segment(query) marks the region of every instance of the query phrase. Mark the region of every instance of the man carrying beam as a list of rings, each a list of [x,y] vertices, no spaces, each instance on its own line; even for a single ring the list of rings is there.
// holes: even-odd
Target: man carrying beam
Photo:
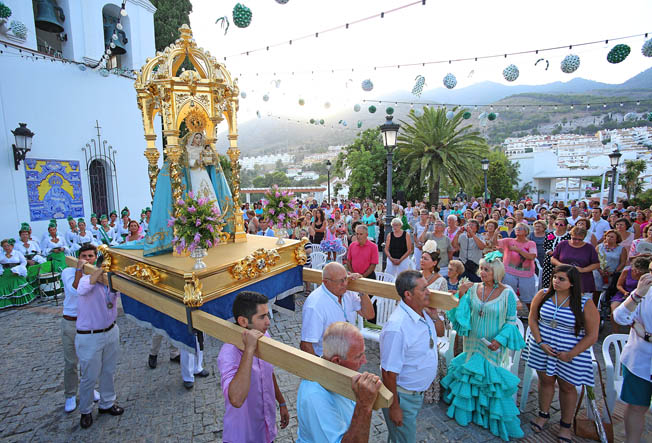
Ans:
[[[261,442],[268,443],[273,441],[277,433],[275,422],[276,416],[276,402],[278,402],[281,416],[281,430],[288,426],[290,416],[285,400],[278,386],[272,365],[254,355],[257,349],[258,339],[265,335],[270,336],[267,332],[270,322],[267,297],[257,292],[243,291],[238,294],[233,304],[233,314],[237,324],[245,329],[242,335],[244,351],[239,350],[236,346],[226,343],[222,346],[217,361],[221,376],[221,386],[225,401],[225,413],[223,419],[223,442]]]
[[[382,386],[380,378],[373,374],[367,372],[352,377],[352,388],[355,394],[355,402],[329,390],[316,381],[303,380],[299,387],[297,401],[298,423],[298,443],[339,441],[351,443],[368,442],[373,405]],[[323,337],[323,358],[331,362],[356,371],[366,362],[364,339],[356,327],[346,322],[335,322],[329,326]]]

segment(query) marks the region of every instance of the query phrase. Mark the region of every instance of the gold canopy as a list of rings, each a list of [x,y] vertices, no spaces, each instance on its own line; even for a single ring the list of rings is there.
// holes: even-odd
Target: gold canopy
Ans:
[[[174,205],[183,193],[180,165],[183,157],[183,148],[179,139],[181,125],[184,121],[191,131],[205,131],[207,143],[214,151],[218,124],[226,118],[228,125],[229,148],[227,154],[231,160],[232,172],[233,221],[234,231],[230,238],[236,242],[246,241],[242,211],[240,207],[239,150],[237,144],[237,123],[236,116],[239,106],[239,87],[224,65],[218,62],[209,52],[197,47],[190,28],[185,24],[179,29],[181,37],[153,58],[149,58],[138,74],[135,84],[139,109],[141,110],[147,145],[144,154],[148,161],[148,172],[150,180],[150,190],[153,198],[159,171],[158,162],[160,154],[155,145],[154,117],[159,112],[163,122],[163,134],[166,142],[165,155],[169,163]],[[195,70],[179,70],[186,58]]]

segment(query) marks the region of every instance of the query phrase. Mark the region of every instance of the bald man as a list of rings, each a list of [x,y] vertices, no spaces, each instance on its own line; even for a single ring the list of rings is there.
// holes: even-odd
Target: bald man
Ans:
[[[357,273],[348,273],[344,266],[336,262],[331,262],[324,267],[322,275],[322,284],[308,296],[303,307],[300,349],[318,356],[322,356],[322,338],[325,331],[332,323],[339,322],[356,323],[356,314],[360,314],[364,319],[369,319],[375,316],[372,304],[368,295],[355,293],[347,290],[348,281],[359,279],[361,275]]]

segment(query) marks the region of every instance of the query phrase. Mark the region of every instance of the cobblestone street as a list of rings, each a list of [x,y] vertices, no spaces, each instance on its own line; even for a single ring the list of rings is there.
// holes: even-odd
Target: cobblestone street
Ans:
[[[146,365],[152,332],[130,321],[120,312],[118,319],[121,348],[116,377],[117,403],[126,409],[121,417],[98,416],[96,406],[93,414],[94,422],[91,428],[83,431],[79,425],[79,410],[66,414],[63,409],[63,355],[61,349],[61,306],[49,301],[35,303],[27,307],[0,312],[2,328],[1,343],[5,353],[0,366],[3,382],[0,388],[0,440],[12,442],[39,441],[56,442],[153,441],[158,442],[179,441],[186,442],[221,441],[224,404],[215,363],[221,343],[208,336],[206,340],[204,366],[212,373],[209,377],[196,380],[194,390],[187,391],[182,385],[179,364],[169,361],[166,343],[162,346],[157,368],[153,370]],[[459,442],[501,441],[488,432],[474,425],[463,428],[447,417],[445,404],[424,405],[418,420],[418,441]],[[297,295],[297,312],[284,311],[275,312],[270,331],[271,337],[298,347],[300,336],[302,295]],[[293,442],[297,437],[297,424],[295,402],[300,379],[277,368],[276,373],[279,384],[286,397],[291,416],[290,425],[279,432],[276,442]],[[528,425],[536,410],[537,394],[533,391],[529,397],[527,410],[521,417],[527,442],[554,441],[557,425],[547,426],[551,433],[545,438],[541,434],[533,438]],[[370,442],[386,442],[387,431],[381,412],[376,410],[373,416]],[[379,344],[366,341],[368,362],[362,369],[379,374]],[[621,405],[615,428],[617,442],[624,440]],[[649,414],[643,441],[652,441],[652,419]],[[549,423],[559,423],[558,403],[555,399],[553,416]],[[596,356],[602,353],[596,345]]]

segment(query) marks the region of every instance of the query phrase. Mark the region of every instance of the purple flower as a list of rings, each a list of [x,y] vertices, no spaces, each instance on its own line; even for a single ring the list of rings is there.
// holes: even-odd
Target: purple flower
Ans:
[[[273,187],[274,189],[278,189],[278,185],[276,183]]]
[[[185,238],[182,238],[180,244],[181,249],[184,249],[186,246]]]
[[[285,219],[285,214],[281,213],[279,216],[279,220],[281,220],[281,221]]]
[[[208,230],[212,233],[214,233],[214,229],[212,225],[208,224],[207,226]]]
[[[284,204],[282,200],[280,203],[279,201],[279,208],[285,207],[284,206]]]
[[[179,245],[177,245],[176,250],[177,254],[181,254],[183,250],[183,248]]]
[[[189,245],[188,250],[191,252],[193,252],[196,248],[197,245],[195,243],[191,243],[193,244]]]
[[[188,193],[188,196],[192,199],[194,199],[195,198],[194,193],[192,190]]]
[[[188,212],[193,213],[197,212],[196,211],[196,208],[194,206],[190,206],[188,209]]]
[[[217,216],[219,216],[221,214],[220,210],[218,206],[213,206],[212,209],[212,213]]]
[[[275,213],[275,211],[272,207],[270,210],[269,208],[269,213],[272,215],[276,214]]]
[[[281,195],[278,191],[276,192],[275,193],[275,197],[277,198],[281,196]]]
[[[206,220],[213,222],[216,220],[214,217],[206,217]]]
[[[183,206],[185,204],[184,200],[180,199],[179,200],[178,198],[177,203],[179,206]]]
[[[200,241],[201,237],[200,233],[198,231],[193,238],[193,240],[196,244],[197,243]]]
[[[182,222],[183,223],[185,224],[187,221],[186,217],[185,216],[181,216],[180,219]]]
[[[198,227],[201,225],[201,220],[202,219],[198,218],[196,220],[195,226]]]
[[[174,224],[176,220],[175,218],[172,218],[168,220],[167,225],[168,227],[172,227]]]
[[[173,239],[173,243],[177,243],[179,239],[176,235]]]
[[[212,247],[213,247],[213,242],[212,244],[211,240],[207,240],[207,244],[209,248]]]

